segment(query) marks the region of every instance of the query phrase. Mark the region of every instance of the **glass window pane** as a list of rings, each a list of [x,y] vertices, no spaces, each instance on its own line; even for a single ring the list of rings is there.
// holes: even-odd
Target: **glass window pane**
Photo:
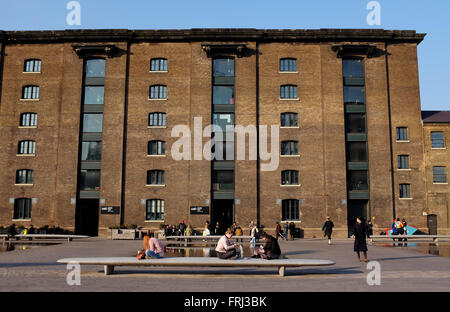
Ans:
[[[431,136],[432,148],[443,148],[445,147],[444,136],[443,132],[431,132]]]
[[[343,76],[346,77],[364,77],[364,75],[363,60],[347,59],[342,61],[344,62],[342,64],[343,68]]]
[[[364,104],[365,102],[365,94],[364,87],[344,86],[344,100],[345,104]]]
[[[213,104],[234,104],[234,87],[232,86],[213,86]]]
[[[409,169],[409,156],[407,155],[399,155],[398,158],[398,168],[401,169]]]
[[[363,162],[367,161],[367,149],[366,142],[348,142],[347,145],[347,160],[350,162]]]
[[[105,70],[106,60],[102,59],[95,59],[91,60],[86,61],[86,77],[105,77]]]
[[[366,118],[365,114],[346,114],[346,123],[347,133],[365,133],[366,131]]]
[[[234,59],[227,58],[225,59],[214,59],[213,62],[213,76],[215,77],[234,76]]]
[[[83,132],[102,132],[102,130],[103,114],[84,114],[83,127]]]
[[[446,167],[440,166],[436,166],[434,167],[433,168],[433,183],[447,183],[446,171]]]
[[[102,86],[86,86],[85,89],[85,95],[84,104],[104,104],[104,87]]]
[[[397,127],[397,140],[399,141],[408,140],[407,128],[405,127]]]
[[[221,127],[224,137],[227,130],[227,126],[230,127],[234,127],[234,114],[224,114],[214,113],[213,116],[213,124]],[[231,128],[230,131],[232,130]]]
[[[352,191],[368,190],[368,176],[367,171],[348,171],[349,190]]]
[[[102,142],[90,141],[85,141],[83,142],[82,143],[82,160],[86,161],[87,160],[91,160],[96,161],[101,160],[102,148]]]
[[[100,188],[100,170],[87,170],[84,169],[80,170],[80,190],[91,191],[98,191]]]

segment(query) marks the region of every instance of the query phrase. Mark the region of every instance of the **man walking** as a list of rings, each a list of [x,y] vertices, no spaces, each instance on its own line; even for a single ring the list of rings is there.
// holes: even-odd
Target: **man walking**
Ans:
[[[334,223],[331,221],[329,216],[327,216],[326,222],[324,224],[322,228],[322,229],[324,232],[324,236],[327,236],[328,238],[328,245],[331,245],[331,241],[332,229],[334,227]]]

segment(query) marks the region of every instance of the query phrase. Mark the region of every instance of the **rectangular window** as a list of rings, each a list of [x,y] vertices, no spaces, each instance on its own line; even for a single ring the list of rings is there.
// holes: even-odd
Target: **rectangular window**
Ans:
[[[102,142],[100,141],[83,141],[82,144],[81,160],[84,161],[99,161],[101,160],[102,150]]]
[[[19,144],[18,150],[18,154],[22,154],[26,155],[26,154],[30,155],[34,155],[35,153],[36,145],[34,141],[26,140],[28,141],[20,141]]]
[[[281,144],[281,155],[298,155],[298,142],[296,141],[283,141]]]
[[[86,70],[85,77],[90,78],[100,78],[105,77],[106,60],[102,59],[92,59],[86,61]]]
[[[151,59],[151,62],[150,71],[167,71],[168,66],[166,65],[168,64],[167,59],[159,58],[154,58],[156,59]]]
[[[397,127],[397,141],[406,141],[408,140],[408,136],[407,127]]]
[[[284,185],[299,185],[299,180],[298,175],[299,177],[299,172],[295,170],[284,170],[286,171],[282,171],[281,180],[281,184]]]
[[[83,132],[93,132],[98,133],[102,132],[103,114],[84,114],[83,125]]]
[[[364,87],[354,86],[344,86],[344,103],[347,104],[352,104],[357,105],[364,104],[365,102],[365,89]]]
[[[25,61],[24,72],[41,72],[41,60],[35,59],[30,59],[32,60],[27,60]]]
[[[360,78],[364,77],[364,71],[363,60],[361,59],[345,59],[342,61],[343,71],[343,76],[346,78],[351,78],[349,77],[356,78]]]
[[[298,125],[298,117],[297,113],[282,113],[281,116],[281,127],[297,127]]]
[[[26,169],[16,170],[16,184],[33,184],[34,178],[33,170]]]
[[[14,200],[14,219],[31,219],[31,215],[32,201],[30,198],[19,198]]]
[[[230,132],[234,130],[234,114],[217,113],[213,113],[213,123],[214,125],[218,125],[222,130],[223,134],[223,139],[225,139],[225,135],[228,126]]]
[[[86,86],[85,89],[85,94],[84,103],[85,105],[94,104],[104,104],[104,87],[102,86]]]
[[[353,113],[349,114],[346,114],[346,132],[349,133],[366,133],[366,118],[365,114],[360,114]]]
[[[100,170],[89,170],[84,169],[80,170],[80,190],[85,191],[99,191],[100,189]]]
[[[230,104],[234,105],[234,86],[213,86],[213,104]]]
[[[347,142],[347,161],[350,162],[365,162],[368,160],[367,155],[367,146],[366,142]]]
[[[350,191],[366,191],[369,189],[368,184],[368,172],[366,171],[349,171],[347,172],[348,176],[349,186],[348,187]]]
[[[150,170],[152,171],[147,171],[147,185],[164,185],[165,181],[164,183],[165,178],[164,175],[164,171],[160,170]]]
[[[411,198],[410,188],[410,184],[400,184],[399,186],[400,198]]]
[[[146,220],[164,220],[164,200],[158,199],[150,199],[146,201]]]
[[[37,125],[37,114],[35,113],[24,113],[22,114],[21,115],[20,122],[20,126],[23,127],[36,127]]]
[[[285,59],[280,59],[280,72],[296,72],[297,70],[296,63],[296,59],[290,58],[283,58]]]
[[[166,113],[150,113],[149,116],[149,126],[166,126]]]
[[[214,59],[213,62],[213,76],[216,77],[233,77],[234,75],[234,59],[230,58],[225,58],[223,59]]]
[[[431,140],[432,148],[443,148],[445,147],[444,136],[443,132],[431,132]]]
[[[39,99],[39,87],[37,86],[25,86],[23,89],[22,95],[22,99]]]
[[[289,199],[287,200],[283,200],[282,203],[282,221],[296,221],[300,220],[299,215],[299,201],[294,199]]]
[[[433,166],[433,183],[447,183],[446,172],[446,167],[442,166]]]
[[[409,156],[407,155],[398,155],[398,169],[409,169]]]
[[[280,87],[280,98],[283,99],[297,99],[297,86],[293,85],[284,85]]]
[[[234,190],[234,170],[213,170],[213,190],[217,191],[224,190]]]
[[[165,155],[165,142],[161,141],[152,141],[148,142],[148,155]]]
[[[156,85],[150,87],[150,99],[166,99],[167,97],[167,87],[163,85]]]

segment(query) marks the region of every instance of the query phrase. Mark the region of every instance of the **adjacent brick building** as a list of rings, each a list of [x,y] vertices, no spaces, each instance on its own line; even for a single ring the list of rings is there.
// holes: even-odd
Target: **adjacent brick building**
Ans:
[[[320,29],[312,30],[194,29],[190,30],[86,30],[1,32],[0,173],[0,224],[55,225],[92,235],[105,234],[108,227],[121,224],[135,224],[144,228],[157,229],[161,223],[177,224],[182,220],[200,229],[206,220],[227,226],[235,222],[246,228],[251,219],[271,230],[277,221],[294,223],[303,230],[306,237],[320,236],[325,216],[331,216],[338,236],[347,236],[357,215],[372,219],[376,231],[389,227],[393,217],[405,217],[411,225],[425,228],[430,193],[426,191],[428,171],[424,156],[424,137],[421,118],[417,56],[417,46],[425,36],[414,31]],[[175,160],[170,150],[180,142],[180,134],[171,135],[176,125],[186,125],[194,137],[200,116],[203,128],[209,124],[250,127],[267,126],[269,135],[268,150],[272,141],[271,125],[279,126],[279,140],[272,138],[279,151],[279,165],[271,171],[261,169],[270,161],[263,157],[249,158],[251,133],[247,136],[246,159],[211,160],[201,156],[204,144],[210,140],[205,133],[200,145],[192,136],[190,146],[192,160]],[[237,136],[220,139],[215,135],[214,142],[222,141],[226,151],[241,148]],[[260,133],[255,135],[258,148],[266,146]]]

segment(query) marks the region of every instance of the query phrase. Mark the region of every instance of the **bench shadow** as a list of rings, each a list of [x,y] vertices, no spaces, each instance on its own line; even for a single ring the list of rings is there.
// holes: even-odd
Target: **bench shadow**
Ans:
[[[292,255],[290,256],[294,255],[298,255],[309,254],[316,253],[316,251],[309,250],[306,250],[302,251],[295,251],[283,252],[282,254],[286,255],[287,256]]]
[[[21,267],[25,267],[42,266],[55,266],[59,265],[59,263],[53,262],[47,262],[45,263],[0,263],[0,268],[8,268]]]

